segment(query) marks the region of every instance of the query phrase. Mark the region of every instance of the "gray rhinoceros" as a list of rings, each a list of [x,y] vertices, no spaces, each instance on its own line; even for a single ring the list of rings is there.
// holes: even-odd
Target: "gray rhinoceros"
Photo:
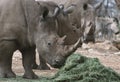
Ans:
[[[76,8],[74,7],[76,6],[72,5],[71,6],[67,8],[62,8],[65,6],[63,5],[59,5],[60,10],[59,13],[56,18],[57,18],[58,23],[57,27],[58,25],[57,29],[57,33],[60,37],[64,37],[60,39],[62,40],[60,41],[63,41],[64,38],[64,44],[70,46],[68,45],[72,45],[76,43],[79,37],[79,35],[75,32],[74,31],[71,23],[70,22],[68,15],[69,14]],[[34,57],[32,66],[34,70],[35,69],[39,69],[46,70],[50,69],[47,65],[46,63],[50,64],[47,62],[46,62],[43,56],[44,55],[39,55],[40,63],[40,65],[38,66],[35,61],[36,59],[36,57]],[[59,6],[55,3],[51,1],[38,1],[40,5],[41,5],[48,8],[50,13],[52,13],[50,14],[54,13],[55,8]],[[53,66],[57,68],[58,68],[62,66],[63,65],[65,64],[63,62],[62,64],[62,60],[61,63],[57,66]],[[68,37],[65,37],[63,36],[65,35]],[[79,46],[81,45],[80,43]],[[57,61],[59,61],[58,59]]]
[[[66,35],[72,38],[66,38],[65,40],[65,44],[67,44],[67,45],[75,43],[78,37],[82,37],[80,38],[83,39],[83,42],[87,42],[88,43],[90,41],[95,42],[94,34],[95,30],[95,17],[99,8],[102,6],[102,1],[101,1],[97,3],[94,3],[94,1],[95,0],[65,0],[61,2],[60,0],[51,0],[49,1],[53,1],[59,4],[64,4],[66,9],[68,7],[72,4],[76,6],[76,7],[72,13],[72,14],[69,15],[70,19],[69,19],[71,23],[73,26],[72,28],[70,27],[73,31],[75,35],[75,37],[72,33],[71,35],[71,31],[68,30],[69,28],[63,28],[59,28],[58,32],[60,36],[63,36],[64,34],[68,34]],[[64,24],[63,22],[61,25]],[[92,5],[93,3],[95,4],[93,5]]]
[[[79,39],[77,38],[83,37],[84,39],[84,43],[85,41],[87,42],[91,40],[94,41],[94,37],[95,25],[95,17],[94,17],[96,9],[102,4],[100,3],[99,3],[93,6],[88,4],[88,0],[82,1],[84,0],[69,0],[71,1],[65,4],[65,9],[64,7],[61,3],[60,6],[61,10],[57,19],[59,21],[58,26],[58,32],[57,32],[59,36],[63,37],[64,35],[68,35],[67,36],[64,41],[64,44],[69,45],[73,44]],[[46,70],[44,69],[49,69],[49,68],[46,63],[49,63],[47,62],[46,62],[42,56],[41,54],[40,59],[40,65],[38,66],[37,65],[34,60],[33,64],[33,68],[37,69],[35,68],[39,67],[37,68],[39,69]],[[49,1],[45,2],[47,1],[41,3],[42,2],[38,0],[40,3],[40,4],[46,7],[52,12],[53,12],[53,11],[57,5],[56,3]],[[75,8],[74,11],[69,15],[66,13],[67,11],[70,7],[69,7],[71,4],[76,7]],[[72,23],[68,25],[67,23],[68,22]],[[83,45],[82,44],[82,41],[81,44],[79,46]],[[66,20],[68,21],[66,22],[65,19]],[[70,26],[71,24],[73,25],[71,26]],[[59,68],[59,66],[56,67]],[[35,61],[35,56],[34,59]],[[91,38],[92,36],[92,40]]]
[[[60,7],[56,7],[53,14],[50,13],[48,8],[43,6],[34,0],[0,0],[0,30],[1,28],[0,37],[0,77],[11,78],[9,77],[14,77],[16,76],[11,67],[12,65],[12,57],[15,50],[19,50],[22,54],[22,58],[23,66],[25,70],[25,72],[23,76],[24,78],[28,78],[33,79],[37,78],[37,76],[32,70],[32,60],[35,53],[35,49],[37,48],[39,54],[43,56],[47,63],[48,62],[53,67],[62,63],[64,63],[64,62],[69,55],[76,50],[80,41],[80,40],[77,41],[75,45],[71,45],[70,47],[64,45],[64,37],[62,38],[59,37],[56,30],[57,30],[59,20],[58,22],[57,20],[59,12]],[[59,60],[59,61],[56,60],[60,59]],[[68,24],[70,23],[65,23]]]

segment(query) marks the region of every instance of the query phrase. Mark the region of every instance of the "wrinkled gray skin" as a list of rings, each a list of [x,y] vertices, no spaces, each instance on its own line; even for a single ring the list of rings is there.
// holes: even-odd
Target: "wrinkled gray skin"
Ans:
[[[94,34],[95,30],[95,17],[98,10],[102,5],[102,2],[97,3],[92,6],[92,5],[94,1],[95,0],[65,0],[62,2],[59,0],[51,0],[56,2],[59,4],[65,4],[65,8],[70,7],[68,6],[72,4],[76,6],[76,7],[72,14],[69,15],[70,19],[70,21],[74,27],[72,28],[73,30],[77,35],[78,36],[82,38],[80,39],[84,40],[82,41],[88,43],[90,41],[94,42],[95,40]],[[67,44],[69,43],[73,43],[77,40],[74,40],[78,37],[73,38],[72,36],[73,40],[67,40],[66,44],[67,42]],[[58,3],[59,1],[60,3]]]
[[[83,39],[84,37],[84,42],[87,41],[85,42],[90,41],[94,41],[94,36],[93,36],[94,34],[95,22],[94,24],[95,18],[94,20],[95,11],[98,7],[101,4],[98,4],[94,7],[90,5],[85,3],[87,1],[83,1],[81,4],[79,0],[78,3],[77,1],[75,1],[76,3],[72,6],[75,6],[75,10],[73,11],[74,12],[68,15],[66,11],[70,8],[68,7],[64,8],[63,4],[62,6],[61,4],[60,7],[63,7],[63,10],[62,8],[57,18],[58,22],[59,20],[58,25],[58,30],[57,28],[58,32],[57,30],[59,36],[63,37],[64,35],[68,35],[67,36],[64,41],[65,46],[66,45],[70,45],[75,43],[78,39],[80,37],[84,36]],[[45,61],[42,55],[40,57],[40,64],[38,67],[35,61],[33,63],[33,68],[36,69],[36,68],[44,70],[49,69],[50,69],[47,65],[46,63],[49,63]],[[41,4],[42,5],[46,7],[52,12],[53,12],[54,8],[58,5],[55,3],[50,1],[46,2],[42,2],[42,3],[39,1]],[[91,36],[92,36],[92,40],[91,38],[89,39],[88,35]],[[71,24],[67,24],[70,22],[71,22]],[[81,44],[79,46],[83,45],[82,44],[82,41]],[[36,59],[34,56],[34,60]],[[69,4],[68,4],[69,6],[71,5]],[[71,25],[72,23],[73,27]],[[81,12],[82,10],[82,14]],[[80,4],[82,5],[79,5]]]
[[[70,16],[70,18],[71,22],[74,27],[74,31],[79,33],[80,36],[83,36],[84,28],[86,27],[82,27],[84,24],[84,16],[83,15],[85,14],[83,14],[87,9],[85,11],[84,7],[84,3],[88,4],[87,3],[88,0],[83,1],[85,0],[70,0],[70,1],[65,3],[66,7],[67,7],[71,4],[75,4],[76,5],[76,9],[74,11]],[[87,17],[86,16],[86,18],[87,18]]]
[[[65,39],[63,40],[65,41],[63,41],[65,45],[70,45],[68,46],[75,44],[77,41],[79,37],[79,35],[75,32],[74,31],[72,26],[69,20],[69,16],[68,18],[69,13],[71,14],[71,13],[72,12],[74,8],[75,7],[71,6],[71,8],[70,7],[66,9],[60,9],[58,16],[56,17],[58,22],[57,34],[61,37],[64,37]],[[34,57],[33,63],[32,67],[33,65],[33,69],[39,69],[46,70],[51,69],[47,66],[46,62],[47,64],[48,62],[47,63],[42,55],[39,56],[40,61],[40,65],[38,66],[35,61],[37,59]],[[58,6],[56,3],[50,1],[44,2],[39,1],[39,4],[43,6],[48,8],[51,14],[52,13],[53,13],[55,8]],[[68,36],[66,38],[64,36],[64,35]],[[61,66],[57,66],[57,68],[61,67]],[[63,64],[61,60],[61,65]],[[81,46],[81,43],[78,45]],[[64,5],[59,6],[61,7]],[[72,8],[73,7],[73,9],[70,9]],[[59,61],[58,59],[57,61]],[[71,11],[71,12],[69,12],[70,11]]]
[[[88,1],[83,1],[79,2],[81,1],[76,2],[78,1],[74,1],[70,0],[72,1],[71,3],[71,5],[73,1],[76,4],[72,5],[76,7],[75,8],[73,12],[74,13],[72,13],[68,15],[66,12],[69,7],[63,8],[60,13],[57,19],[58,19],[59,23],[58,21],[58,35],[62,37],[65,35],[67,35],[67,36],[64,41],[65,46],[66,45],[70,45],[73,44],[77,41],[79,37],[82,37],[83,41],[86,42],[93,41],[93,43],[95,39],[94,37],[95,25],[94,20],[95,22],[95,17],[94,17],[96,9],[102,4],[96,4],[94,7],[88,4],[85,3]],[[41,55],[40,57],[40,65],[38,66],[37,65],[34,61],[33,64],[33,68],[36,69],[38,67],[38,69],[43,69],[41,70],[50,69],[46,64],[46,62],[45,62],[43,57]],[[56,3],[49,1],[45,2],[43,2],[41,3],[40,1],[41,5],[42,5],[46,7],[47,7],[52,13],[54,9],[57,5]],[[68,6],[69,5],[70,7],[70,2],[69,4],[65,4]],[[82,44],[82,40],[81,43],[79,46],[83,45]],[[68,24],[68,22],[71,22],[71,24]],[[63,5],[59,5],[62,7],[62,6],[64,7]],[[72,23],[73,27],[69,25],[71,25]],[[82,14],[81,12],[82,10]],[[80,4],[82,5],[79,5]]]
[[[1,0],[0,3],[0,30],[1,28],[0,37],[0,77],[8,78],[16,76],[11,67],[12,67],[12,60],[13,52],[18,49],[22,54],[22,59],[23,65],[25,72],[23,76],[24,78],[33,79],[37,78],[37,76],[32,70],[32,63],[33,57],[35,54],[35,49],[37,48],[39,54],[43,56],[46,62],[47,62],[52,66],[61,66],[61,62],[62,60],[62,65],[67,57],[73,52],[76,50],[80,41],[79,39],[76,44],[70,47],[63,45],[63,42],[64,38],[60,38],[57,33],[56,29],[58,24],[57,23],[57,14],[55,10],[55,13],[51,15],[50,13],[49,15],[49,10],[33,0]],[[55,61],[59,59],[59,61]]]
[[[67,1],[65,5],[68,6],[70,4],[75,4],[76,6],[76,8],[72,14],[70,14],[70,16],[72,24],[75,28],[74,28],[76,33],[77,31],[81,37],[83,41],[83,42],[88,43],[90,41],[95,42],[94,31],[95,33],[95,18],[97,9],[101,6],[102,3],[101,2],[94,5],[93,6],[88,3],[90,3],[89,0],[70,0],[68,3]]]
[[[72,4],[76,6],[75,10],[69,15],[71,24],[75,27],[72,27],[73,31],[76,33],[76,37],[72,37],[72,36],[71,34],[72,41],[71,39],[66,41],[66,44],[71,44],[75,42],[76,40],[76,38],[81,37],[83,40],[83,36],[84,36],[84,42],[85,41],[88,35],[87,35],[87,32],[84,33],[84,31],[87,26],[87,25],[91,25],[87,23],[92,23],[93,24],[91,30],[94,30],[94,25],[95,25],[94,21],[95,21],[94,13],[95,13],[92,6],[88,6],[89,4],[89,0],[63,0],[65,1],[61,2],[65,4],[65,8],[67,8]],[[60,0],[59,0],[53,0],[51,1],[60,2]],[[67,31],[65,30],[67,29],[63,28],[64,29],[64,33]],[[59,32],[59,34],[63,36],[62,34],[64,34]],[[88,34],[93,35],[92,34],[92,32],[91,32],[89,33]],[[93,8],[95,9],[98,7]],[[60,4],[62,3],[57,3]],[[62,30],[61,32],[63,32]],[[69,36],[69,33],[68,34]]]
[[[112,40],[113,39],[113,35],[117,35],[120,31],[118,26],[118,22],[116,18],[102,17],[96,17],[96,27],[95,32],[96,38],[101,38],[105,40],[105,39]]]

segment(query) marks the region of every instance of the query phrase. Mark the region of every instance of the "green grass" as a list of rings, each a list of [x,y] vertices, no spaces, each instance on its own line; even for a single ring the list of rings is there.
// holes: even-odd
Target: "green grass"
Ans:
[[[107,68],[101,64],[97,58],[88,58],[83,56],[79,54],[74,54],[72,55],[68,58],[64,67],[60,69],[58,73],[54,76],[54,81],[59,82],[120,82],[120,75],[116,73],[116,72],[109,68]]]
[[[0,82],[51,82],[51,79],[49,78],[44,77],[37,79],[32,79],[34,80],[30,79],[25,79],[20,76],[15,77],[17,78],[0,78]],[[49,79],[50,79],[50,80],[49,81]]]
[[[0,78],[0,82],[120,82],[120,75],[110,68],[108,68],[102,65],[97,58],[88,58],[83,56],[79,54],[74,54],[72,55],[67,59],[65,64],[54,76],[49,78],[47,77],[40,78],[36,80],[23,79],[22,77],[18,76],[17,78],[11,79],[6,79]]]

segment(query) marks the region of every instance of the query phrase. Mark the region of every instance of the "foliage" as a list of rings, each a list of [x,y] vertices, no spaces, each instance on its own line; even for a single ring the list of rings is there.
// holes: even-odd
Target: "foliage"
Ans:
[[[78,54],[73,54],[75,55],[72,55],[68,58],[64,67],[60,69],[60,71],[55,75],[54,80],[57,82],[120,82],[120,75],[113,71],[112,69],[108,68],[107,68],[101,64],[97,58],[89,58],[82,56]]]
[[[50,78],[45,77],[35,80],[23,79],[22,77],[18,77],[14,79],[0,79],[0,82],[120,82],[120,75],[116,73],[116,72],[109,68],[107,68],[101,64],[97,58],[88,58],[83,56],[79,54],[74,54],[72,55],[67,59],[65,65],[57,72],[59,73],[56,73],[54,77]]]

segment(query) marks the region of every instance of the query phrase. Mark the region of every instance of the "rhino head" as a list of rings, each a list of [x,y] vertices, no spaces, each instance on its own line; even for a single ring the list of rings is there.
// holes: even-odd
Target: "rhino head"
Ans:
[[[88,43],[90,41],[95,42],[95,37],[93,36],[95,36],[94,32],[95,34],[95,28],[96,24],[95,26],[95,20],[96,12],[99,7],[101,7],[102,3],[103,2],[101,2],[97,3],[97,4],[93,6],[90,4],[86,4],[88,3],[83,4],[83,17],[81,21],[81,28],[85,29],[84,30],[83,37],[83,42]]]
[[[57,7],[55,8],[53,13],[51,13],[45,6],[45,8],[42,14],[39,18],[39,22],[38,26],[34,35],[35,36],[34,40],[35,39],[36,48],[37,48],[39,54],[42,55],[42,56],[46,61],[48,63],[53,67],[58,68],[64,65],[66,58],[70,55],[77,49],[80,42],[80,38],[74,45],[70,45],[68,46],[64,44],[64,41],[67,36],[65,34],[63,37],[59,37],[57,33],[58,27],[59,27],[58,24],[59,21],[56,19],[59,19],[59,13],[63,12],[62,12],[60,7]],[[66,19],[65,21],[65,17],[63,20],[60,21],[64,21],[66,22],[65,25],[61,25],[64,26],[70,26],[69,21],[68,23]],[[66,14],[70,12],[72,8],[69,8],[69,9],[65,11],[66,13]],[[65,14],[64,16],[66,16]]]

